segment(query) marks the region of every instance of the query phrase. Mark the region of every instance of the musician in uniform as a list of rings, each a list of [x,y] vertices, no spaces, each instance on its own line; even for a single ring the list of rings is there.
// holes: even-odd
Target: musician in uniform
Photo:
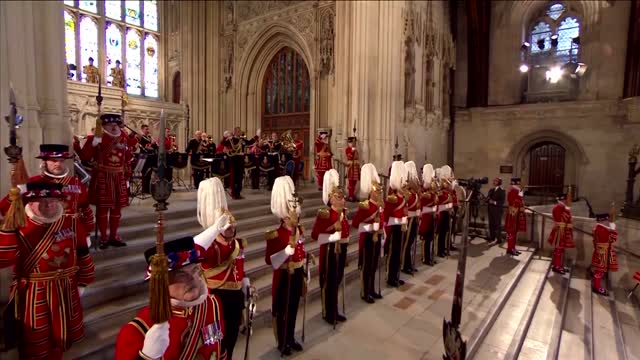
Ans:
[[[220,345],[225,329],[222,315],[223,309],[219,299],[208,294],[202,271],[198,264],[202,259],[202,254],[195,248],[193,237],[185,237],[164,244],[164,252],[169,260],[169,293],[171,304],[171,318],[166,322],[154,324],[152,320],[149,306],[144,307],[133,320],[122,327],[117,337],[115,349],[115,358],[124,360],[147,359],[164,359],[168,360],[187,359],[209,359],[216,360],[225,359],[226,355]],[[147,263],[151,264],[151,258],[156,252],[156,246],[144,252]],[[150,267],[147,271],[146,281],[150,278]]]
[[[591,270],[593,274],[592,285],[592,291],[602,295],[607,296],[608,292],[602,280],[607,272],[618,272],[618,264],[617,257],[614,245],[618,238],[618,234],[616,230],[616,226],[613,220],[614,214],[612,210],[612,214],[596,214],[596,220],[597,222],[593,230],[593,242],[594,248],[592,257]],[[636,280],[640,282],[640,273],[635,273]]]
[[[521,179],[519,178],[511,178],[511,187],[507,195],[508,210],[505,219],[505,229],[507,233],[507,253],[516,256],[521,253],[515,249],[518,232],[526,232],[526,221],[524,209],[525,208],[524,201],[524,192],[520,189]]]
[[[371,304],[374,303],[374,299],[381,299],[382,295],[375,291],[375,276],[381,254],[381,232],[384,227],[381,224],[381,208],[383,196],[379,177],[376,168],[372,163],[364,164],[361,170],[360,196],[367,199],[359,203],[358,209],[356,214],[352,220],[352,227],[357,228],[359,233],[359,255],[358,266],[361,272],[361,298],[366,302]]]
[[[411,275],[418,270],[413,267],[412,249],[417,240],[418,231],[420,216],[420,184],[415,163],[409,160],[405,165],[408,180],[403,190],[407,202],[408,218],[407,231],[403,239],[402,249],[401,272]]]
[[[277,134],[273,132],[269,141],[265,142],[263,145],[262,150],[266,155],[262,159],[259,166],[261,173],[265,174],[267,175],[268,183],[267,187],[270,192],[276,179],[279,175],[280,170],[279,161],[279,155],[281,151],[282,147],[281,143],[278,139]]]
[[[111,67],[111,72],[110,76],[112,77],[112,86],[117,88],[121,88],[121,89],[125,87],[124,75],[124,71],[121,67],[121,63],[119,59],[115,61],[116,66],[112,68]]]
[[[260,129],[258,129],[257,135],[253,138],[248,140],[242,135],[239,127],[236,127],[232,136],[224,140],[224,145],[228,150],[231,164],[231,178],[230,182],[232,198],[235,199],[242,199],[241,192],[243,185],[244,172],[245,166],[244,162],[245,156],[245,147],[251,145],[259,139],[260,135]]]
[[[20,358],[31,359],[62,359],[62,354],[84,337],[83,314],[80,298],[86,286],[94,281],[94,267],[86,241],[87,236],[84,226],[73,216],[65,216],[63,184],[43,180],[26,183],[26,190],[22,195],[27,216],[24,227],[0,232],[0,268],[14,267],[14,280],[10,288],[10,307],[9,313],[16,316],[17,329],[3,329],[17,335]]]
[[[96,206],[97,216],[97,224],[100,235],[99,244],[101,249],[105,249],[109,246],[118,247],[127,246],[117,234],[121,216],[121,209],[129,204],[127,185],[127,179],[125,175],[125,166],[132,158],[131,150],[128,146],[127,136],[120,130],[119,125],[122,121],[120,114],[102,114],[101,119],[104,134],[100,137],[93,135],[88,136],[87,140],[80,154],[81,159],[95,162],[89,188],[89,202]],[[109,233],[107,236],[107,224],[109,224]]]
[[[384,251],[387,256],[386,272],[387,284],[392,287],[397,287],[405,283],[399,277],[402,254],[402,242],[404,234],[407,230],[408,218],[408,211],[405,197],[402,192],[404,186],[407,178],[407,172],[403,161],[395,161],[392,165],[390,174],[388,195],[385,200],[383,221],[385,225],[386,237],[384,245]]]
[[[42,174],[29,178],[28,182],[40,182],[42,181],[62,184],[63,188],[62,192],[66,195],[65,216],[74,217],[83,228],[84,232],[88,236],[94,229],[94,214],[89,204],[88,197],[87,188],[77,176],[70,175],[68,169],[65,164],[66,160],[72,158],[67,145],[59,144],[42,144],[40,147],[40,155],[35,157],[42,160],[41,168]],[[11,204],[8,195],[0,203],[0,211],[4,217]],[[86,240],[90,243],[90,239]]]
[[[423,238],[422,247],[422,262],[427,265],[433,266],[435,263],[434,255],[432,250],[435,231],[435,225],[434,216],[437,210],[437,199],[436,184],[433,180],[435,173],[432,164],[425,164],[423,167],[422,178],[423,176],[422,192],[420,199],[421,214],[420,216],[419,235]]]
[[[279,227],[266,233],[266,247],[265,262],[274,269],[272,281],[272,311],[274,331],[277,339],[278,348],[282,355],[290,355],[292,350],[297,351],[303,351],[302,346],[294,339],[296,320],[300,298],[305,290],[305,272],[303,267],[306,256],[304,245],[304,229],[298,222],[301,209],[295,190],[295,186],[292,179],[286,176],[276,178],[271,195],[271,212],[280,219]]]
[[[148,194],[150,191],[150,185],[152,172],[151,169],[157,165],[157,158],[152,157],[153,154],[157,154],[158,147],[157,143],[150,134],[150,130],[148,124],[143,124],[141,127],[141,133],[138,138],[138,142],[140,147],[140,154],[146,155],[145,163],[142,169],[142,193]],[[156,164],[153,163],[155,159]]]
[[[339,186],[339,175],[335,169],[330,169],[324,174],[323,189],[323,201],[328,207],[319,209],[312,230],[312,239],[318,241],[320,248],[319,278],[322,295],[322,316],[327,323],[335,325],[336,321],[346,321],[346,317],[338,312],[338,289],[343,278],[347,255],[347,250],[349,239],[349,225],[346,216],[344,193]]]
[[[198,189],[199,185],[204,179],[207,171],[210,167],[210,164],[202,160],[203,155],[207,154],[206,142],[204,145],[203,132],[199,130],[195,132],[194,137],[189,142],[185,151],[190,157],[190,162],[192,171],[192,175],[195,189]]]
[[[357,138],[354,136],[347,138],[348,145],[345,151],[347,169],[348,185],[348,200],[353,202],[357,201],[355,194],[356,185],[360,178],[360,174],[359,155],[356,145]]]
[[[222,341],[222,349],[227,355],[227,359],[232,359],[245,306],[245,297],[250,284],[249,278],[245,277],[244,266],[244,253],[247,243],[245,239],[236,238],[236,220],[228,210],[224,187],[220,179],[214,177],[203,181],[198,188],[197,205],[197,214],[198,220],[204,231],[193,238],[197,248],[203,256],[200,265],[204,271],[209,293],[218,297],[224,310],[223,315],[226,330],[224,339]]]
[[[293,152],[293,159],[295,166],[293,176],[293,180],[296,185],[300,176],[301,166],[302,160],[302,156],[304,152],[304,142],[299,139],[299,133],[294,131],[293,136],[293,144],[295,145],[295,149]]]
[[[88,60],[89,64],[88,65],[84,65],[83,68],[83,73],[85,74],[85,78],[87,83],[98,84],[100,81],[99,71],[98,68],[93,65],[94,61],[95,60],[91,57],[90,56]]]
[[[333,155],[330,149],[329,140],[330,142],[328,131],[320,131],[318,136],[315,141],[315,151],[316,153],[315,168],[317,176],[318,186],[318,191],[323,191],[323,181],[325,172],[332,168],[332,157]]]
[[[570,200],[566,194],[561,194],[557,196],[557,202],[552,211],[552,215],[555,223],[548,239],[548,242],[555,247],[553,254],[552,265],[552,271],[559,273],[564,274],[566,270],[563,265],[563,261],[564,253],[566,248],[575,248],[573,237],[572,217],[570,207]]]

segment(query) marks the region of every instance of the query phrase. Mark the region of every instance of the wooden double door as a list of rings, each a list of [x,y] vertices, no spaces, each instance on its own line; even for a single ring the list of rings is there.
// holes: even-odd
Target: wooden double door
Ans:
[[[544,142],[535,145],[530,151],[529,164],[529,180],[528,184],[531,192],[539,194],[557,194],[563,192],[564,187],[565,165],[565,149],[561,146],[552,142]]]

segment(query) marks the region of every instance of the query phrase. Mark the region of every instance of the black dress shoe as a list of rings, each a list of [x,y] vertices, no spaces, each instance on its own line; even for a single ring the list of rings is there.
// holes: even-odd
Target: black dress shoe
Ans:
[[[413,268],[412,271],[413,273],[417,273],[419,270],[417,268]]]
[[[372,296],[367,296],[365,297],[361,297],[362,300],[370,304],[373,304],[375,302]]]
[[[454,246],[450,246],[449,250],[452,251],[458,251],[458,248]]]
[[[387,281],[387,285],[390,287],[397,287],[399,286],[398,282],[394,281]]]
[[[374,299],[382,299],[383,297],[380,293],[374,292],[371,295],[371,297]]]
[[[345,316],[338,313],[336,316],[337,321],[340,322],[344,322],[348,319]]]
[[[281,354],[284,356],[290,356],[292,354],[291,349],[289,346],[287,346],[283,349],[280,349]]]
[[[401,272],[409,275],[413,275],[413,271],[411,270],[407,270],[403,269],[402,271],[401,269]]]
[[[323,317],[323,320],[329,324],[332,325],[334,325],[334,320],[332,319],[326,318],[328,317]]]
[[[401,280],[398,280],[399,287],[400,286],[401,286],[405,284],[405,281]]]
[[[108,241],[108,245],[110,246],[117,247],[125,247],[126,245],[126,243],[125,243],[119,239],[112,239]]]
[[[302,345],[295,340],[294,338],[289,344],[289,347],[293,350],[298,352],[303,351],[303,349]]]

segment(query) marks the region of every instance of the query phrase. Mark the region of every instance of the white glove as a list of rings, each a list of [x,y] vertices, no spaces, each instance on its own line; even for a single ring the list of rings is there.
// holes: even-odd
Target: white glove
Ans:
[[[295,248],[290,245],[286,245],[288,246],[283,250],[285,250],[285,254],[287,254],[289,256],[293,255],[295,252]]]
[[[337,232],[337,231],[335,232],[328,237],[329,241],[334,242],[341,240],[341,232]]]
[[[405,215],[405,217],[402,217],[401,224],[404,225],[408,223],[408,219]]]
[[[521,197],[523,197],[524,194],[523,191],[519,191],[518,195]]]
[[[92,146],[94,147],[99,146],[97,145],[101,143],[101,137],[94,137],[92,142]]]
[[[126,181],[126,185],[128,189],[130,186],[130,182],[128,181]]]
[[[86,287],[82,286],[78,286],[78,291],[79,297],[83,297],[82,296],[86,290]]]
[[[91,240],[90,235],[87,235],[86,238],[86,243],[88,248],[90,248],[92,243],[91,244]]]
[[[612,230],[616,230],[616,224],[612,222],[608,225],[611,225],[609,226]]]
[[[223,215],[211,226],[199,234],[194,237],[194,242],[199,245],[206,250],[211,246],[216,237],[230,226],[229,219],[228,215]]]
[[[261,137],[261,129],[258,129],[256,133],[257,136],[260,137]]]
[[[373,224],[373,229],[374,231],[378,231],[380,227],[380,223],[376,222],[374,223]]]
[[[22,195],[23,194],[27,192],[27,185],[25,184],[20,184],[16,186],[20,191]]]
[[[154,359],[158,359],[162,358],[165,352],[169,346],[170,341],[169,334],[169,322],[162,322],[164,323],[154,325],[150,328],[146,334],[142,351],[143,354],[148,357]]]
[[[248,293],[250,286],[250,279],[246,277],[242,279],[242,290],[246,298],[249,294]]]

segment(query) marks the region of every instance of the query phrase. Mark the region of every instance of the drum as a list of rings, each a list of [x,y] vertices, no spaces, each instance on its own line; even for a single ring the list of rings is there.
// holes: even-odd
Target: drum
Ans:
[[[75,160],[74,163],[74,171],[76,176],[78,176],[82,183],[86,185],[90,182],[91,178],[91,177],[89,173],[83,166],[79,160]]]
[[[167,154],[167,163],[168,167],[171,167],[175,169],[184,169],[188,164],[188,155],[189,154],[185,153],[174,152],[172,153]]]
[[[211,166],[211,172],[213,176],[222,177],[226,177],[229,173],[229,157],[224,154],[218,154],[212,159]]]
[[[246,154],[244,160],[244,165],[245,169],[252,169],[256,167],[256,156],[253,154]]]

